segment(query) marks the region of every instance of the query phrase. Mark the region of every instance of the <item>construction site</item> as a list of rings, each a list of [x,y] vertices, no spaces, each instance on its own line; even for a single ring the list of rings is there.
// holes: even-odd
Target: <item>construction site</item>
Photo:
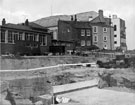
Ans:
[[[96,57],[91,55],[92,56],[55,56],[33,57],[1,57],[0,84],[0,105],[52,105],[56,104],[61,105],[135,105],[135,57],[115,56],[115,57],[111,55],[97,56]]]

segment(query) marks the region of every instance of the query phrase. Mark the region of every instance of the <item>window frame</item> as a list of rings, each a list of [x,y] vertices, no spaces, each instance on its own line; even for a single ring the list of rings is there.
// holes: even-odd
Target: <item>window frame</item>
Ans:
[[[14,35],[12,31],[8,31],[8,43],[9,43],[13,44],[14,42]]]
[[[85,36],[85,29],[81,29],[81,36]]]
[[[103,41],[106,42],[107,42],[107,36],[103,36]],[[106,39],[105,40],[105,38],[106,38]]]
[[[103,27],[103,32],[107,32],[107,27]],[[105,29],[106,29],[106,30],[105,31]]]
[[[87,46],[91,46],[91,41],[89,40],[87,40],[87,44],[86,42]],[[88,43],[89,41],[89,45]]]
[[[94,37],[94,42],[98,42],[98,36],[96,34]],[[96,36],[96,41],[95,39]]]
[[[86,36],[91,36],[91,32],[90,29],[87,29],[86,32]]]
[[[5,32],[5,30],[1,30],[0,32],[1,36],[0,35],[1,40],[0,41],[1,43],[5,43],[6,42],[5,37],[6,30]]]
[[[81,40],[81,46],[85,46],[86,44],[85,40]]]
[[[47,46],[47,35],[41,35],[40,38],[40,46]]]
[[[93,26],[93,33],[98,33],[98,27],[97,26]],[[95,31],[95,29],[96,29],[96,30]]]

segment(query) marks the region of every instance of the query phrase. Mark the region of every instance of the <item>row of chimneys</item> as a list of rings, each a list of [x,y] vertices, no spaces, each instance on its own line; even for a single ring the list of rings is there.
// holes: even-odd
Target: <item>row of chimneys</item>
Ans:
[[[29,22],[27,18],[24,24],[23,22],[22,25],[24,25],[28,26],[29,24]],[[6,23],[5,17],[4,19],[3,17],[2,24],[3,25],[7,24]]]
[[[74,15],[71,16],[71,21],[77,21],[77,15],[72,16]],[[100,17],[103,17],[103,10],[99,10],[98,12]],[[21,24],[24,25],[28,26],[29,24],[29,22],[27,18],[25,22],[26,23]],[[7,24],[6,23],[5,17],[4,19],[3,17],[2,24],[3,25]],[[117,18],[117,15],[113,15],[113,18]]]
[[[73,14],[71,17],[71,21],[77,21],[77,14],[76,16],[75,14],[73,18]]]

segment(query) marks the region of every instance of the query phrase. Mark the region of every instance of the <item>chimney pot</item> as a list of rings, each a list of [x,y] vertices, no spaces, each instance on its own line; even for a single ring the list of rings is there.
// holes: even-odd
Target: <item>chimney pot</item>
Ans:
[[[77,21],[77,15],[75,15],[75,21]]]
[[[71,21],[73,21],[73,16],[71,16]]]
[[[29,24],[29,23],[28,19],[26,19],[25,24],[27,27]]]
[[[113,15],[113,17],[112,15],[113,19],[117,19],[117,15]]]
[[[3,17],[2,24],[3,25],[7,24],[6,23],[5,17],[4,19]]]

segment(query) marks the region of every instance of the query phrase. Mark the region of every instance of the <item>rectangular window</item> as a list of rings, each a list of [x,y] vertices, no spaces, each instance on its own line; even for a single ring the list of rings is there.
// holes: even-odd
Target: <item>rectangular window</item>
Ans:
[[[22,35],[24,34],[20,33],[18,35],[18,40],[22,40]]]
[[[98,42],[98,36],[94,36],[94,42]]]
[[[83,28],[81,31],[81,36],[85,36],[85,30]]]
[[[103,38],[104,42],[108,41],[107,40],[107,37],[105,35]]]
[[[93,33],[97,33],[98,32],[98,28],[99,27],[95,26],[93,28]]]
[[[14,41],[13,35],[14,35],[11,30],[10,32],[9,30],[8,35],[8,43],[13,43]]]
[[[1,42],[5,42],[5,31],[3,29],[1,32],[1,37],[0,35]]]
[[[107,49],[107,45],[104,45],[104,49]]]
[[[89,36],[90,36],[90,30],[86,30],[86,35]]]
[[[16,32],[14,32],[14,40],[18,40],[18,33]]]
[[[47,36],[43,35],[40,35],[40,45],[43,46],[47,46]]]
[[[117,37],[117,35],[114,35],[114,37]]]
[[[105,26],[103,29],[103,32],[107,32],[107,28]]]
[[[81,42],[81,46],[85,46],[85,40],[82,40]]]
[[[25,33],[25,38],[27,41],[30,40],[29,34],[27,33]]]
[[[87,46],[90,46],[91,45],[91,41],[87,41]]]
[[[114,25],[114,31],[117,31],[117,27],[118,26]]]
[[[30,40],[31,41],[35,40],[34,39],[34,38],[33,34],[29,34]]]
[[[117,44],[117,41],[114,41],[114,44]]]

